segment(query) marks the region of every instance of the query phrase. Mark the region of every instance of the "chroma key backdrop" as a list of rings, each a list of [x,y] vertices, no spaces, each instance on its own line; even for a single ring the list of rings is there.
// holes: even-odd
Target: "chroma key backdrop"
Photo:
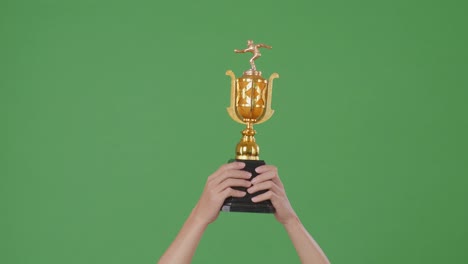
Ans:
[[[224,72],[231,70],[239,77],[249,66],[250,54],[235,54],[233,49],[244,49],[248,39],[273,46],[264,50],[255,65],[267,77],[276,71],[281,77],[274,82],[272,108],[276,111],[268,122],[255,126],[261,158],[277,167],[290,201],[303,223],[333,263],[358,264],[465,263],[468,258],[468,103],[468,2],[452,0],[378,1],[240,1],[1,0],[0,9],[0,264],[22,264],[155,263],[172,241],[201,194],[207,177],[234,156],[235,147],[244,127],[231,119],[226,110],[230,102],[230,79]],[[299,263],[299,259],[284,229],[271,214],[221,213],[217,221],[208,227],[192,263]]]

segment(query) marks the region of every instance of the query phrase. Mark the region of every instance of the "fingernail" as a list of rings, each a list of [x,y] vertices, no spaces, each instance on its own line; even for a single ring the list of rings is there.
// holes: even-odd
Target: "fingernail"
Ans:
[[[258,173],[262,172],[261,171],[261,167],[262,169],[261,165],[260,167],[255,168],[255,171]]]
[[[251,183],[254,184],[257,182],[257,178],[255,178],[251,180]]]
[[[247,191],[249,193],[251,193],[251,188],[248,188]]]
[[[256,202],[258,198],[257,197],[253,197],[251,200],[254,202]]]
[[[237,163],[239,167],[240,168],[241,168],[245,167],[245,163],[241,162],[237,162]]]

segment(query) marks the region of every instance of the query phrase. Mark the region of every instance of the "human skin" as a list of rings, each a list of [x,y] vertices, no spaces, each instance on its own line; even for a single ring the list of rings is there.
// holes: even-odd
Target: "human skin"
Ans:
[[[232,187],[246,187],[248,193],[254,193],[263,190],[267,191],[252,198],[252,201],[256,203],[267,200],[271,201],[276,210],[275,217],[284,227],[288,234],[303,264],[329,264],[328,259],[319,246],[305,228],[290,204],[285,192],[284,187],[278,175],[278,171],[276,167],[271,165],[264,165],[257,168],[256,171],[259,175],[250,181],[251,173],[242,170],[246,164],[239,162],[234,162],[223,165],[208,178],[202,194],[199,200],[173,242],[159,260],[158,264],[186,264],[190,263],[201,238],[208,225],[217,219],[222,205],[225,199],[229,197],[242,197],[246,195],[245,192],[233,189]]]

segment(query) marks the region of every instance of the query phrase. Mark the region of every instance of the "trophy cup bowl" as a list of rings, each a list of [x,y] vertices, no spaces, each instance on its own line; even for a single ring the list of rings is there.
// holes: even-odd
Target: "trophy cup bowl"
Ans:
[[[237,115],[244,121],[256,123],[256,122],[261,120],[261,119],[265,113],[266,103],[265,105],[265,100],[267,96],[267,90],[266,88],[268,84],[267,80],[264,79],[259,76],[249,76],[243,75],[241,78],[237,79],[236,100],[236,105],[235,110]]]

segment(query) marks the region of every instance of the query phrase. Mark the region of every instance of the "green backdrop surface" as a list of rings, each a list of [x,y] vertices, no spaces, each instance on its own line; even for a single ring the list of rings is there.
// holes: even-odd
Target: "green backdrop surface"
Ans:
[[[291,202],[303,222],[333,263],[465,263],[468,258],[468,138],[468,36],[468,5],[466,1],[211,1],[50,1],[1,0],[0,10],[0,262],[5,264],[106,263],[155,263],[173,239],[201,193],[206,177],[232,157],[242,126],[229,119],[225,109],[229,104],[230,81],[224,72],[230,68],[238,75],[248,68],[249,55],[232,53],[234,48],[244,48],[247,38],[272,45],[256,63],[266,76],[277,71],[281,77],[275,83],[273,98],[274,116],[266,123],[256,127],[262,158],[277,166]],[[222,213],[217,221],[207,229],[192,263],[299,263],[298,259],[285,231],[272,215]]]

